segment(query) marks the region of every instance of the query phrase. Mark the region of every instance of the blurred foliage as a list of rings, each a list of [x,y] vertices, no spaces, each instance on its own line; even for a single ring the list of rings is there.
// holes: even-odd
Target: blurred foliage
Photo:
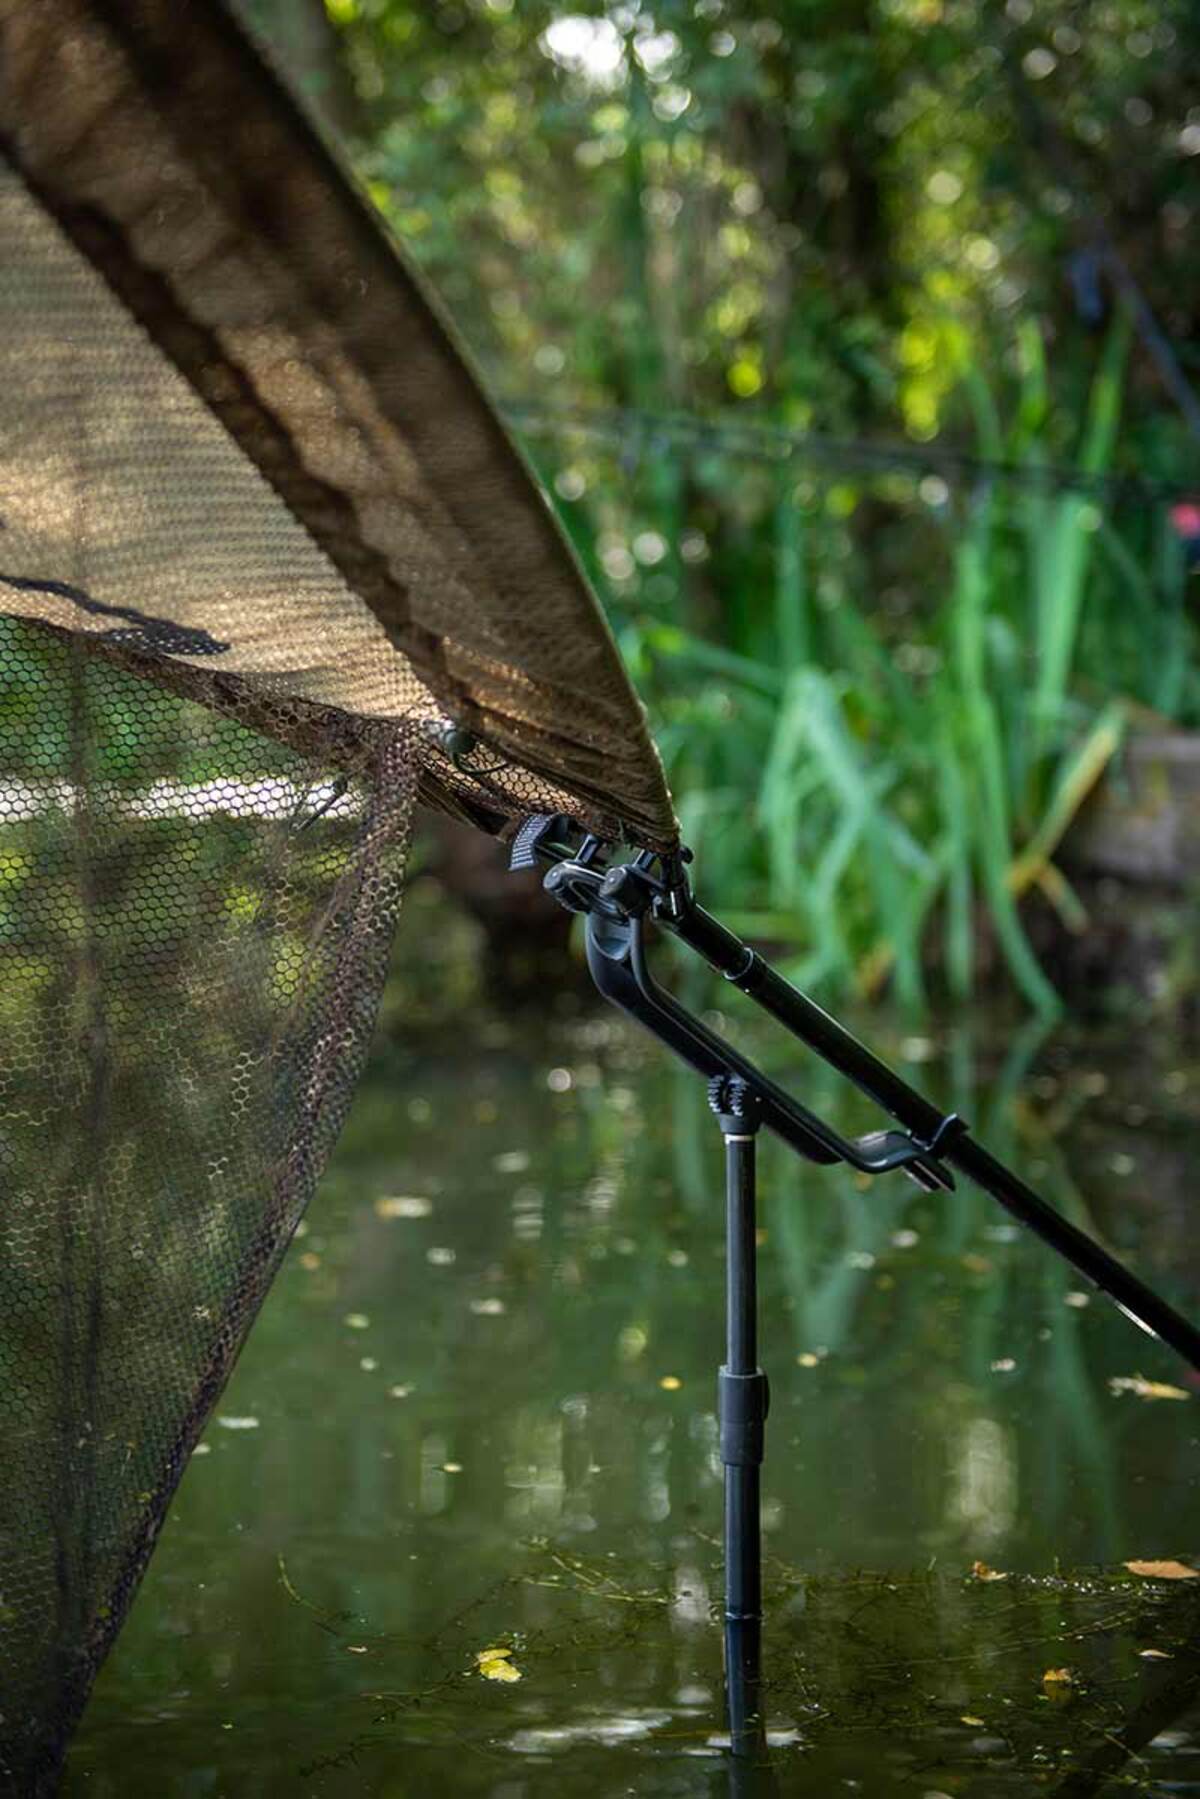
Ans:
[[[1200,48],[1200,12],[1179,0],[1008,0],[1006,7],[958,0],[625,0],[563,7],[540,0],[253,0],[256,20],[348,143],[355,165],[514,417],[607,609],[650,710],[709,895],[793,955],[796,972],[831,995],[892,983],[904,1002],[920,1005],[929,971],[961,995],[998,964],[1039,1008],[1056,1001],[1026,933],[1032,909],[1050,907],[1075,931],[1087,914],[1052,858],[1076,810],[1139,715],[1195,726],[1200,710],[1185,553],[1167,509],[1116,478],[1186,483],[1198,448],[1114,289],[1138,287],[1178,356],[1177,385],[1197,368],[1199,285],[1193,220],[1200,119],[1188,73]],[[900,447],[893,458],[833,455],[803,434]],[[946,447],[1006,466],[993,477],[944,462]],[[1050,478],[1064,468],[1086,478],[1078,490]]]

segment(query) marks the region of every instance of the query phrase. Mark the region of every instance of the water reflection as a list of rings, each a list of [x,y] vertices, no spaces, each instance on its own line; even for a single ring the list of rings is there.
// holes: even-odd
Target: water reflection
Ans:
[[[383,1054],[221,1408],[257,1430],[210,1429],[121,1646],[97,1689],[66,1790],[94,1794],[446,1792],[465,1795],[724,1793],[717,1443],[714,1376],[722,1341],[721,1150],[701,1086],[605,1019],[589,1019],[524,1056],[502,1032],[481,1050]],[[1200,1779],[1190,1583],[1149,1583],[1119,1569],[1130,1558],[1196,1557],[1197,1400],[1152,1402],[1108,1384],[1137,1374],[1193,1392],[1177,1365],[973,1191],[930,1198],[897,1176],[866,1190],[850,1176],[805,1169],[766,1140],[762,1147],[761,1339],[774,1390],[764,1480],[767,1607],[766,1706],[779,1791],[872,1793],[1027,1793],[1035,1776],[1107,1781],[1129,1747],[1177,1783]],[[1139,1065],[1027,1036],[1002,1065],[962,1033],[919,1071],[939,1102],[967,1113],[999,1154],[1032,1165],[1056,1202],[1195,1314],[1200,1281],[1187,1176],[1200,1132],[1200,1078],[1177,1054],[1149,1046]],[[804,1098],[849,1130],[861,1120],[816,1067]],[[511,1647],[520,1682],[485,1682],[474,1658],[490,1643]],[[1064,1665],[1077,1671],[1067,1706],[1045,1698],[1042,1673]]]

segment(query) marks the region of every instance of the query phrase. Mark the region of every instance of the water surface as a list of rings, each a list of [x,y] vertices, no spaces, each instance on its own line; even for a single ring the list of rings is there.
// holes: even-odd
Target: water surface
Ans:
[[[762,1153],[762,1353],[774,1388],[765,1474],[769,1770],[732,1776],[721,1735],[720,1482],[714,1410],[723,1280],[720,1144],[699,1084],[608,1017],[588,1014],[540,1032],[475,1017],[458,1037],[380,1046],[328,1176],[182,1485],[152,1568],[73,1749],[67,1795],[476,1795],[769,1793],[893,1796],[1200,1791],[1200,1669],[1193,1584],[1129,1574],[1128,1559],[1199,1560],[1200,1396],[1175,1361],[974,1191],[930,1198],[897,1175],[866,1189],[846,1174],[806,1168],[766,1141]],[[1171,1044],[1073,1045],[976,1029],[884,1038],[911,1074],[1195,1316],[1200,1309],[1200,1260],[1191,1216],[1200,1121],[1200,1070]],[[819,1070],[796,1063],[806,1100],[858,1129],[863,1116]],[[1142,1376],[1189,1396],[1144,1399],[1110,1383]],[[497,1648],[521,1679],[483,1678],[476,1657]]]

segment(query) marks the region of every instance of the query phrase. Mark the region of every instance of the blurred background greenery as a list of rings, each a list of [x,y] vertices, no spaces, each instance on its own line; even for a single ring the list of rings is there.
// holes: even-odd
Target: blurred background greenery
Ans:
[[[648,705],[708,898],[830,1000],[889,992],[908,1009],[1005,983],[1041,1010],[1091,997],[1115,975],[1140,999],[1178,1000],[1193,979],[1194,887],[1200,872],[1200,689],[1189,566],[1200,525],[1187,500],[1200,442],[1196,193],[1200,124],[1190,73],[1200,52],[1200,14],[1183,0],[1007,0],[592,0],[251,0],[250,14],[347,150],[372,197],[433,284],[554,499]]]

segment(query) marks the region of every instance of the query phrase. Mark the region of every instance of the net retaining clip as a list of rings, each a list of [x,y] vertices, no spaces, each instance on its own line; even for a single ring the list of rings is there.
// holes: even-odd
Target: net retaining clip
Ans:
[[[936,1159],[958,1138],[968,1133],[970,1126],[957,1112],[950,1112],[941,1119],[933,1133],[926,1138],[909,1131],[910,1137],[919,1150]]]

